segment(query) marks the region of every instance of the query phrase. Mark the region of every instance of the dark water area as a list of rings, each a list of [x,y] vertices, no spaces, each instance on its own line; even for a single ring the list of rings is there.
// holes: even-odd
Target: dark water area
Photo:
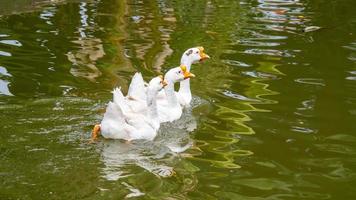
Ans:
[[[356,0],[293,0],[187,1],[146,1],[94,0],[90,1],[2,0],[0,6],[0,199],[245,199],[249,200],[280,199],[356,199],[356,53]],[[101,120],[107,103],[112,99],[111,90],[118,85],[126,91],[134,72],[141,71],[147,80],[179,64],[181,55],[186,49],[195,46],[203,46],[212,59],[191,67],[196,76],[191,82],[193,104],[176,123],[163,124],[155,141],[139,141],[128,144],[121,141],[100,139],[97,143],[88,144],[92,127]]]

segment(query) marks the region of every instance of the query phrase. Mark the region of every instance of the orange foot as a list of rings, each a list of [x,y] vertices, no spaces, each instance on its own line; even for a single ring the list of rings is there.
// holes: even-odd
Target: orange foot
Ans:
[[[98,138],[100,130],[100,124],[96,124],[93,129],[92,131],[91,142],[93,142]]]

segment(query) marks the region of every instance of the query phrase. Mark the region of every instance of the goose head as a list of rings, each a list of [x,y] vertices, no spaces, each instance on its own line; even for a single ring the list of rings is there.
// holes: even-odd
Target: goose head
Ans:
[[[164,88],[167,84],[167,83],[164,79],[162,75],[161,75],[159,76],[158,76],[152,79],[148,84],[148,89],[153,92],[156,93],[157,93]]]
[[[189,65],[203,61],[210,58],[204,51],[204,48],[202,47],[194,47],[189,49],[184,52],[181,59],[181,63],[184,64]]]
[[[176,67],[169,70],[165,75],[164,79],[170,82],[174,83],[182,81],[189,78],[195,77],[196,76],[188,71],[186,66],[184,65],[179,66],[181,67]]]

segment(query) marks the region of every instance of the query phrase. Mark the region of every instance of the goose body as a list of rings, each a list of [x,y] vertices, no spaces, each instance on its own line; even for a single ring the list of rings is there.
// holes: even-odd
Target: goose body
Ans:
[[[166,73],[164,78],[167,83],[167,85],[164,89],[164,98],[161,98],[157,99],[157,107],[159,119],[161,123],[164,122],[171,122],[177,119],[179,119],[182,114],[182,107],[180,104],[175,91],[174,90],[174,84],[188,78],[194,77],[195,76],[188,71],[187,71],[185,67],[182,66],[174,68],[171,69]]]
[[[92,139],[94,139],[97,137],[99,130],[103,137],[113,139],[123,139],[128,141],[142,139],[149,140],[153,140],[156,135],[160,125],[157,109],[156,97],[158,93],[166,84],[160,77],[156,77],[151,80],[148,85],[147,89],[146,100],[145,104],[147,105],[146,112],[140,113],[132,112],[130,104],[127,100],[122,93],[120,89],[116,88],[113,92],[113,101],[108,104],[107,108],[102,121],[100,125],[96,125],[93,130]]]

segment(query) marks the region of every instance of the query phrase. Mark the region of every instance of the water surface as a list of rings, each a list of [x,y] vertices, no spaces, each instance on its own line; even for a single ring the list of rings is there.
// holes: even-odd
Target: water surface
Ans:
[[[91,0],[47,1],[5,0],[0,5],[0,178],[0,199],[209,199],[355,199],[356,173],[356,85],[356,2],[349,0],[312,0],[169,1]],[[146,80],[177,65],[184,50],[197,45],[204,46],[211,59],[204,63],[193,66],[192,72],[198,76],[191,81],[193,104],[176,123],[163,125],[155,141],[139,141],[129,144],[118,141],[100,139],[96,144],[87,144],[92,126],[101,120],[107,103],[111,100],[111,90],[118,85],[126,91],[132,75],[137,71],[142,72]]]

